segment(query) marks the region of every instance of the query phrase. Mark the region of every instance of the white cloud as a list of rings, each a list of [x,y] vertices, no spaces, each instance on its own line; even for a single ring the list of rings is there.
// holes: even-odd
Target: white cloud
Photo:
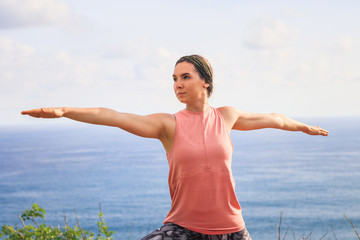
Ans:
[[[70,59],[69,54],[64,51],[60,51],[57,55],[57,59],[61,61],[66,64],[70,64],[71,63]]]
[[[105,58],[95,50],[84,53],[78,53],[62,50],[44,53],[31,46],[20,43],[10,38],[0,38],[0,93],[2,97],[14,105],[23,108],[32,108],[40,106],[105,106],[130,112],[134,107],[143,113],[158,111],[156,109],[167,108],[176,102],[172,89],[171,71],[175,60],[171,59],[173,54],[165,48],[158,45],[148,44],[142,45],[141,50],[147,52],[146,58],[142,58],[140,54],[129,55],[125,57]],[[2,101],[0,109],[7,109],[7,102]],[[121,45],[123,52],[129,50],[127,45]],[[136,49],[135,45],[131,45],[130,49]],[[153,106],[155,110],[148,107]],[[13,114],[16,109],[12,109]]]
[[[172,74],[172,69],[179,55],[157,44],[151,42],[145,39],[133,39],[131,40],[125,41],[116,46],[107,47],[105,51],[102,53],[102,57],[107,61],[105,67],[106,71],[112,72],[116,69],[117,73],[122,72],[126,79],[130,79],[136,82],[148,82],[150,81],[162,85],[170,79]]]
[[[51,0],[0,0],[0,28],[13,28],[34,26],[53,25],[73,25],[79,21],[79,17],[75,15],[71,8],[63,1]]]
[[[28,59],[35,54],[35,48],[28,45],[15,42],[12,38],[0,38],[0,81],[1,92],[7,92],[8,88],[13,86],[17,82],[14,82],[16,76],[23,71],[23,67],[25,67],[28,62]]]
[[[353,50],[354,46],[354,39],[352,37],[344,36],[340,38],[339,38],[337,42],[334,45],[333,43],[334,50],[336,50],[344,52],[349,52]]]
[[[209,38],[194,25],[189,25],[187,35],[177,35],[185,25],[170,21],[167,27],[156,25],[153,19],[138,15],[137,29],[118,17],[117,4],[110,16],[107,4],[71,2],[71,6],[96,25],[90,35],[64,35],[63,31],[54,32],[53,28],[19,29],[15,31],[2,31],[8,38],[0,37],[0,95],[5,99],[0,108],[5,109],[11,101],[8,113],[15,107],[60,106],[103,106],[131,112],[145,113],[181,108],[173,94],[171,77],[175,61],[182,55],[194,52],[202,54],[210,60],[215,70],[215,91],[210,101],[216,106],[231,104],[250,111],[274,111],[302,115],[318,114],[316,107],[311,107],[312,101],[330,106],[322,114],[333,114],[332,106],[345,104],[352,97],[353,102],[360,102],[353,93],[359,86],[360,73],[359,68],[360,44],[355,26],[353,32],[339,31],[333,23],[334,29],[325,28],[316,35],[312,26],[321,27],[318,16],[311,18],[311,14],[303,9],[298,12],[278,9],[266,12],[273,17],[255,18],[260,12],[219,17],[212,30],[218,33]],[[42,3],[36,9],[35,2],[44,3],[43,1],[23,1],[33,14],[28,16],[29,24],[21,20],[23,8],[18,0],[13,1],[18,5],[18,9],[8,1],[0,1],[0,19],[3,27],[15,27],[14,23],[21,22],[17,26],[29,26],[49,24],[63,25],[69,23],[71,18],[77,14],[68,6],[56,13]],[[245,29],[246,35],[230,32],[234,29]],[[18,118],[18,114],[1,120],[9,122]],[[61,4],[61,1],[48,0],[47,4]],[[154,33],[149,31],[149,25],[154,26]],[[348,107],[344,114],[353,110]],[[302,102],[309,101],[309,106]],[[3,3],[7,4],[6,11]],[[52,13],[47,16],[44,12]],[[140,24],[146,21],[147,25]]]
[[[172,54],[166,49],[162,47],[155,43],[151,42],[145,38],[140,39],[132,39],[125,41],[121,42],[118,46],[113,46],[107,50],[103,55],[106,58],[134,58],[138,62],[143,62],[145,61],[154,63],[157,60],[162,59],[166,59],[171,58]]]
[[[2,54],[6,54],[7,56],[12,58],[14,57],[18,57],[22,58],[31,54],[34,53],[35,49],[29,45],[16,43],[13,39],[9,38],[0,38],[0,52],[1,50]]]
[[[299,32],[294,28],[289,27],[284,21],[280,20],[275,20],[271,18],[267,17],[263,17],[252,24],[247,29],[244,34],[244,44],[250,48],[269,49],[282,47],[290,45],[295,39]]]

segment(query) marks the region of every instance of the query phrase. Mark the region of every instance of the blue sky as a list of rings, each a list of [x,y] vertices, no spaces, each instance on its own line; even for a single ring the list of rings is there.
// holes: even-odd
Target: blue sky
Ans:
[[[250,112],[279,112],[292,117],[360,116],[360,1],[243,1],[227,0],[169,1],[165,0],[107,1],[78,0],[74,1],[42,0],[0,0],[0,125],[34,123],[33,119],[20,115],[21,110],[32,108],[58,106],[91,107],[107,107],[122,111],[143,114],[158,112],[175,112],[183,108],[174,95],[172,88],[172,70],[177,59],[186,54],[200,54],[208,58],[214,68],[215,78],[215,88],[210,103],[214,106],[231,105]]]

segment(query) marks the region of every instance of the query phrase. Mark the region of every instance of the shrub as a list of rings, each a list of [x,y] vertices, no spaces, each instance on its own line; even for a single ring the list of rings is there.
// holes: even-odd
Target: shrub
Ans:
[[[95,234],[87,230],[81,229],[81,227],[78,219],[76,215],[77,225],[73,227],[73,228],[67,225],[67,219],[65,216],[65,224],[64,228],[49,226],[45,224],[45,218],[46,213],[44,209],[40,207],[36,204],[33,204],[31,210],[25,209],[19,217],[22,223],[22,227],[18,228],[17,226],[13,227],[8,225],[3,225],[0,234],[0,238],[4,238],[7,240],[46,240],[50,239],[63,240],[74,240],[79,239],[86,240],[90,240],[94,239],[99,240],[109,240],[114,239],[110,236],[116,232],[110,231],[108,226],[103,220],[103,215],[100,205],[99,221],[97,221],[98,232],[99,233]],[[42,219],[44,223],[40,224],[38,219]]]

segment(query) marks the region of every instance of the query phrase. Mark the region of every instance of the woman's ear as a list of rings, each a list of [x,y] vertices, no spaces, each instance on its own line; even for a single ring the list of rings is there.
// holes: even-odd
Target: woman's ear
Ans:
[[[205,88],[208,88],[209,86],[208,82],[207,84],[206,82],[204,85]]]

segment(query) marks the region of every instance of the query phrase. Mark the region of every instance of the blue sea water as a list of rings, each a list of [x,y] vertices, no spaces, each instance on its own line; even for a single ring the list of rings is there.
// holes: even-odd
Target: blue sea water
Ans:
[[[170,207],[170,200],[167,183],[168,166],[164,150],[157,140],[140,138],[115,128],[88,125],[79,123],[67,126],[52,124],[46,127],[35,125],[0,128],[0,226],[5,224],[10,225],[21,224],[18,214],[36,202],[47,211],[46,222],[54,226],[64,226],[64,213],[68,219],[68,224],[72,226],[76,225],[75,208],[82,228],[96,231],[100,202],[105,219],[111,230],[116,231],[115,239],[138,239],[160,226]],[[299,239],[310,234],[312,239],[335,239],[334,232],[338,239],[348,240],[357,238],[354,231],[344,216],[345,213],[360,232],[360,118],[324,118],[315,120],[303,119],[306,123],[319,125],[331,131],[329,137],[311,136],[296,132],[289,132],[271,129],[251,131],[232,131],[232,137],[234,148],[232,169],[236,184],[236,192],[242,208],[247,227],[253,239],[277,239],[277,229],[282,211],[281,236],[288,230],[286,239]]]

